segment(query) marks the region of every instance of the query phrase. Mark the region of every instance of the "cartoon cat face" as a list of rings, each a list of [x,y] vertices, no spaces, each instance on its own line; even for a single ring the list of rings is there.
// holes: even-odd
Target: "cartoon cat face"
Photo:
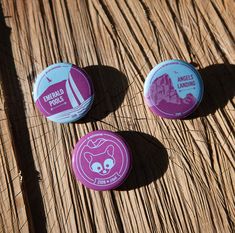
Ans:
[[[101,175],[107,175],[114,166],[115,164],[115,160],[113,156],[114,152],[114,147],[111,145],[109,145],[103,153],[97,154],[93,154],[89,152],[87,152],[84,154],[85,158],[89,164],[89,167],[93,172],[98,173]]]

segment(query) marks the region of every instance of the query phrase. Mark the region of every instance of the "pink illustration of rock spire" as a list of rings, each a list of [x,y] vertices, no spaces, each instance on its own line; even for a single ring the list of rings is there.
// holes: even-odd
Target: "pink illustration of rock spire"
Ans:
[[[149,95],[150,99],[154,102],[154,105],[158,107],[160,110],[171,114],[181,112],[185,112],[193,107],[196,103],[196,99],[191,93],[187,94],[184,98],[179,97],[179,96],[173,85],[171,80],[168,74],[163,74],[163,75],[155,79],[151,86],[149,91]]]

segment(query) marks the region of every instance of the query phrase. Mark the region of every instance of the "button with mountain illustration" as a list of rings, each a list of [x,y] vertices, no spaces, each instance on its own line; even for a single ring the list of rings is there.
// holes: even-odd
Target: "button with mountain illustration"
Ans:
[[[37,107],[42,114],[50,120],[59,123],[67,123],[76,121],[85,116],[89,110],[93,102],[94,96],[93,86],[91,81],[85,71],[72,64],[66,63],[57,63],[52,65],[51,65],[44,70],[38,75],[34,86],[33,97]]]
[[[80,139],[78,143],[77,143],[73,152],[72,165],[74,173],[77,179],[88,188],[101,191],[102,190],[108,190],[116,188],[122,184],[129,174],[130,169],[131,165],[131,158],[130,151],[128,146],[122,137],[115,133],[110,131],[102,130],[98,130],[89,133]]]
[[[179,60],[169,60],[161,63],[156,66],[152,69],[148,75],[144,85],[144,98],[146,103],[150,109],[153,113],[162,117],[172,119],[179,119],[184,118],[189,115],[197,108],[201,101],[203,94],[203,83],[199,73],[193,66],[183,61]]]

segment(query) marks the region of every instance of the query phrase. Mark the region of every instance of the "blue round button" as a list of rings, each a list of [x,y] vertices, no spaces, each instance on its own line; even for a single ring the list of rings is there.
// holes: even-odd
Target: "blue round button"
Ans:
[[[33,96],[36,106],[42,114],[50,120],[55,122],[62,123],[67,123],[76,121],[83,117],[89,110],[93,102],[94,96],[93,86],[90,79],[84,70],[72,64],[66,63],[58,63],[49,66],[39,74],[35,82]]]
[[[191,65],[183,61],[179,60],[168,60],[159,64],[152,69],[148,75],[145,82],[144,87],[144,98],[147,105],[153,113],[162,117],[172,119],[179,119],[184,118],[192,113],[197,107],[201,101],[203,94],[204,87],[203,82],[197,70]]]

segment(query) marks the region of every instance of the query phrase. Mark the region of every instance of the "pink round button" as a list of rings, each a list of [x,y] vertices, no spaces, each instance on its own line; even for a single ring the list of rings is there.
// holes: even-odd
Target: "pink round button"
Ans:
[[[73,152],[72,165],[76,178],[88,188],[101,191],[102,190],[108,190],[113,189],[121,185],[128,175],[131,165],[131,158],[130,151],[128,146],[122,137],[117,134],[110,131],[102,130],[98,130],[89,133],[80,139],[78,143],[77,143]]]

